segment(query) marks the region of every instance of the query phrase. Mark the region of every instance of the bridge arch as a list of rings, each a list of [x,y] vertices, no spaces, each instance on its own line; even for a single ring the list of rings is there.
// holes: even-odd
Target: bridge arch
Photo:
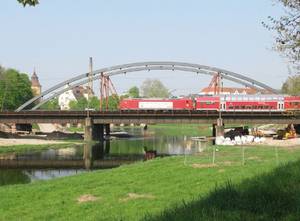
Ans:
[[[102,74],[106,76],[112,76],[116,75],[129,73],[134,72],[138,72],[148,70],[161,70],[178,71],[189,72],[199,74],[214,75],[218,72],[222,78],[252,88],[258,91],[267,91],[276,94],[280,92],[265,84],[241,74],[218,68],[202,65],[191,63],[180,62],[162,61],[154,61],[152,62],[143,62],[131,63],[104,68],[93,71],[92,76],[93,81],[100,79]],[[31,104],[42,98],[44,99],[30,110],[35,110],[45,103],[53,98],[58,96],[66,91],[74,88],[74,87],[88,83],[89,73],[85,73],[69,79],[58,84],[46,90],[39,95],[31,99],[16,109],[16,112],[20,111],[24,109]]]

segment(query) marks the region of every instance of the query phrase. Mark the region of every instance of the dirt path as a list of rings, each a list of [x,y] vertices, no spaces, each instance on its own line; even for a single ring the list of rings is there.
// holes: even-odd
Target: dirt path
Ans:
[[[271,138],[266,138],[266,142],[265,140],[262,144],[270,146],[279,146],[284,147],[295,146],[299,146],[300,148],[300,138],[291,139],[285,140],[275,140]]]

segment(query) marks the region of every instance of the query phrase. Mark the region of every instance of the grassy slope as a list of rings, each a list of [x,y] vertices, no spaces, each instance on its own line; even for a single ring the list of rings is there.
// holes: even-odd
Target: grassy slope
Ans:
[[[192,202],[187,203],[165,210],[162,214],[154,216],[149,215],[145,220],[150,221],[188,220],[190,221],[197,220],[217,220],[228,221],[241,220],[245,221],[260,220],[299,220],[300,214],[300,160],[280,167],[273,171],[250,179],[249,178],[238,184],[233,184],[229,182],[224,186],[215,189],[206,197],[196,199]]]
[[[165,135],[173,135],[178,136],[182,135],[197,136],[211,136],[212,134],[212,132],[211,125],[207,125],[191,124],[157,124],[153,125],[149,125],[150,130],[152,128],[153,128],[157,130],[161,130]]]
[[[294,179],[292,178],[299,170],[300,161],[286,167],[289,169],[288,175],[283,175],[283,179],[277,178],[276,189],[272,189],[274,183],[273,175],[264,175],[273,171],[277,166],[275,148],[249,147],[245,151],[246,165],[241,167],[241,148],[229,147],[219,147],[216,159],[218,166],[209,168],[194,168],[200,165],[208,165],[211,160],[211,149],[199,156],[177,157],[172,157],[134,164],[107,171],[99,171],[48,181],[43,181],[30,184],[5,186],[0,187],[0,220],[23,220],[139,220],[143,219],[156,220],[196,220],[200,217],[207,219],[223,220],[226,214],[230,218],[240,217],[246,208],[246,214],[250,214],[252,218],[259,218],[264,212],[277,211],[283,211],[290,203],[289,199],[284,197],[285,192],[292,194],[299,189],[299,175]],[[299,155],[300,149],[279,149],[278,153],[280,162],[295,162]],[[96,201],[78,204],[77,198],[85,194],[92,194],[100,199]],[[121,200],[128,197],[128,193],[145,194],[149,196],[138,199],[130,199],[123,201]],[[272,203],[272,208],[268,207],[266,203],[267,199],[278,200],[284,199],[283,203]],[[227,193],[240,200],[227,205],[228,197]],[[256,210],[256,205],[265,205],[266,211]],[[291,200],[298,203],[295,198],[299,196],[298,191]],[[232,185],[223,189],[229,179]],[[285,178],[290,178],[287,188]],[[276,190],[283,190],[278,195]],[[285,173],[283,168],[279,175]],[[258,185],[259,189],[256,189],[256,181]],[[184,219],[187,215],[191,219]],[[243,182],[247,177],[249,181]],[[202,207],[206,210],[202,213]],[[223,217],[223,211],[227,212]],[[234,209],[231,212],[231,205]],[[275,171],[274,176],[278,175]],[[220,187],[215,190],[216,186]]]

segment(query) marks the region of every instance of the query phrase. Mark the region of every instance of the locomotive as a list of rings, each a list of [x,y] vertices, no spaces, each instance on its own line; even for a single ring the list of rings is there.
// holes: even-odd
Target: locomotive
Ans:
[[[266,95],[260,94],[258,95],[227,95],[199,96],[195,98],[160,99],[151,98],[149,99],[144,98],[134,99],[125,99],[120,102],[119,108],[121,111],[132,110],[193,110],[218,111],[228,111],[226,112],[235,111],[241,112],[252,111],[258,112],[269,111],[293,111],[297,110],[300,111],[300,96],[271,95]]]

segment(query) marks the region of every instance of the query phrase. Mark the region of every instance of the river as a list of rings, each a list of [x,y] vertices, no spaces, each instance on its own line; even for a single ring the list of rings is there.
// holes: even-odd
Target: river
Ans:
[[[147,158],[152,157],[151,153],[155,153],[159,157],[199,153],[205,148],[207,144],[191,138],[191,132],[187,135],[183,132],[179,135],[175,135],[161,128],[150,128],[146,130],[139,127],[127,127],[123,128],[114,128],[114,130],[126,132],[131,136],[128,138],[119,138],[95,144],[91,148],[90,152],[87,154],[84,145],[75,147],[58,149],[52,149],[50,144],[48,150],[38,151],[31,151],[24,153],[4,154],[0,155],[0,185],[6,185],[28,183],[38,180],[45,180],[87,172],[93,170],[109,169],[123,165],[145,160]],[[87,161],[89,164],[88,170],[86,166]],[[197,131],[193,134],[199,134]]]

